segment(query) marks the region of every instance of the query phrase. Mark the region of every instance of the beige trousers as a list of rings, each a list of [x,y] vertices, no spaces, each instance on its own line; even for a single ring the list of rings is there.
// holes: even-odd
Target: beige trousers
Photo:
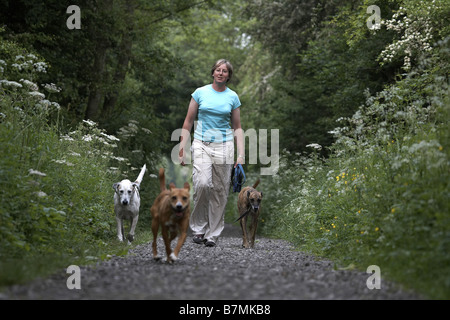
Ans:
[[[195,235],[200,234],[204,234],[204,239],[216,242],[224,227],[224,221],[225,209],[229,192],[231,179],[231,173],[234,162],[234,142],[230,141],[222,143],[209,143],[194,139],[191,150],[193,162],[193,186],[194,192],[193,196],[194,204],[193,210],[190,217],[190,227]]]

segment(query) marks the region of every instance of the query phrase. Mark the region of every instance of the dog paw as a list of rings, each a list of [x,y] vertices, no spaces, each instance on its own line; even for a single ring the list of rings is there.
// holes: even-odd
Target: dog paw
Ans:
[[[170,256],[170,258],[174,261],[178,260],[178,257],[173,253],[171,253]]]
[[[134,235],[130,234],[127,235],[127,240],[130,242],[134,241]]]
[[[162,257],[158,255],[154,255],[156,256],[153,256],[153,258],[156,262],[157,261],[161,260]]]
[[[118,239],[120,242],[123,242],[123,237],[124,236],[120,235],[119,234]]]
[[[166,262],[170,264],[172,264],[177,260],[178,260],[177,256],[173,253],[171,253],[169,257],[166,258]]]

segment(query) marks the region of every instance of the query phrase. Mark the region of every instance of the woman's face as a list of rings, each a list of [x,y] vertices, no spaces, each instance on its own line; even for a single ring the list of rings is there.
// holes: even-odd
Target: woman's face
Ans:
[[[226,65],[225,63],[220,65],[215,69],[215,70],[213,74],[214,82],[219,83],[226,83],[229,78],[229,73]]]

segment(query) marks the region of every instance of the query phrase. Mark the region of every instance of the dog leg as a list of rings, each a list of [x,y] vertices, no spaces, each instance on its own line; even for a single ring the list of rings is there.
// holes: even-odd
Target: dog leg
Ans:
[[[134,240],[135,230],[136,226],[138,221],[139,215],[137,215],[133,218],[132,219],[131,226],[129,234],[128,233],[127,238],[129,242],[130,245],[133,240]]]
[[[178,258],[179,253],[185,241],[188,233],[182,230],[187,230],[189,221],[188,219],[185,219],[180,227],[181,232],[180,233],[177,244],[174,251],[173,255],[177,258]]]
[[[241,228],[243,233],[243,245],[241,245],[245,248],[249,248],[248,237],[247,230],[247,226],[246,224],[247,220],[247,216],[243,218],[240,221]]]
[[[159,217],[155,217],[155,215],[152,220],[152,225],[153,241],[152,246],[153,258],[156,260],[160,260],[161,258],[157,253],[157,240],[159,225]]]
[[[177,260],[178,258],[179,253],[186,239],[187,235],[187,233],[186,232],[182,232],[179,237],[177,243],[176,247],[175,248],[173,253],[172,254],[172,258],[176,258],[173,260]]]
[[[252,224],[250,228],[251,239],[250,242],[250,247],[253,248],[254,246],[255,239],[257,227],[259,214],[259,210],[258,212],[253,214],[252,217]]]
[[[164,241],[166,252],[167,257],[167,261],[168,263],[172,263],[173,262],[172,257],[172,251],[170,245],[171,245],[170,241],[169,234],[168,230],[166,226],[162,225],[162,236]]]
[[[122,219],[121,219],[117,217],[116,216],[117,226],[117,235],[120,242],[123,242],[123,224]]]

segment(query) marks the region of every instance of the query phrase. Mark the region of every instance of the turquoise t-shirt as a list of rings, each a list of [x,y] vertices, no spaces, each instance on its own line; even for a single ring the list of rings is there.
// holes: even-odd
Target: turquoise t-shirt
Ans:
[[[196,89],[191,95],[198,104],[198,120],[196,128],[194,132],[194,138],[204,141],[213,142],[223,142],[233,140],[233,132],[230,125],[231,115],[231,111],[239,107],[241,103],[237,94],[232,90],[227,87],[225,91],[221,92],[214,90],[211,84],[204,86]]]

